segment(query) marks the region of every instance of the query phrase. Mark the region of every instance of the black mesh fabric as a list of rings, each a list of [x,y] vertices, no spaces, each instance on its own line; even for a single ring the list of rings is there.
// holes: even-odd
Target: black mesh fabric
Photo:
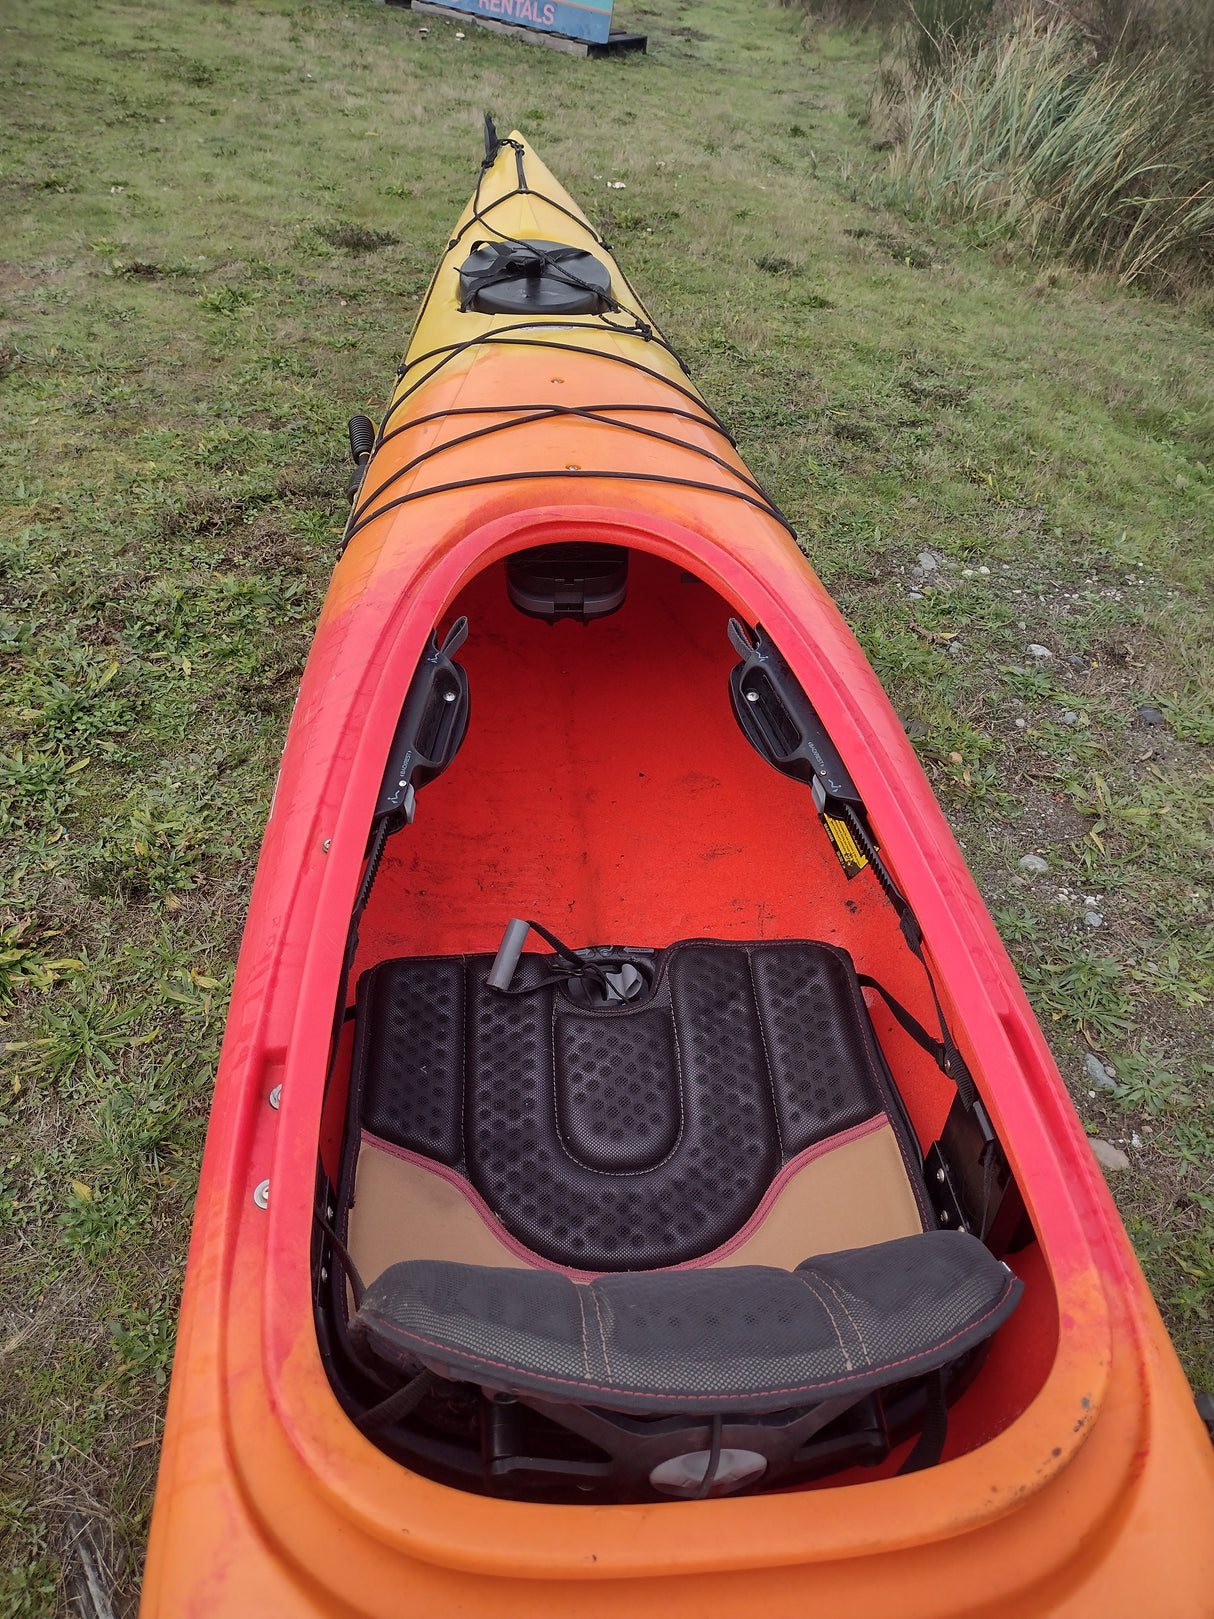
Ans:
[[[440,1375],[522,1395],[637,1413],[777,1410],[888,1386],[943,1366],[986,1339],[1015,1308],[1023,1286],[977,1239],[960,1232],[932,1232],[807,1260],[794,1273],[754,1266],[648,1275],[611,1275],[581,1285],[554,1271],[501,1269],[421,1260],[394,1265],[368,1288],[351,1332],[382,1359],[405,1368],[421,1363]]]
[[[850,959],[839,949],[805,940],[735,944],[695,939],[653,954],[653,988],[638,1004],[580,1007],[548,970],[549,956],[523,955],[512,987],[535,991],[505,995],[486,986],[491,957],[423,958],[382,963],[364,975],[359,986],[354,1075],[358,1124],[372,1135],[460,1170],[512,1234],[536,1253],[571,1270],[614,1271],[655,1269],[699,1257],[732,1238],[752,1214],[783,1163],[805,1149],[886,1110],[896,1124],[913,1186],[919,1187],[914,1148],[887,1080]]]

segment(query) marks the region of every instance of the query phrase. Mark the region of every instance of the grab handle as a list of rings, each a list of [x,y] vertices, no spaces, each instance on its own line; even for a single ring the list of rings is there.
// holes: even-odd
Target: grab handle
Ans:
[[[862,809],[861,798],[827,730],[780,653],[759,625],[750,633],[737,619],[729,620],[728,637],[744,659],[730,671],[730,693],[734,713],[743,734],[760,755],[781,772],[813,786],[820,810],[825,802],[840,811],[848,804]]]
[[[467,672],[450,658],[468,636],[468,620],[462,616],[450,629],[441,648],[434,631],[411,682],[392,743],[373,818],[373,824],[388,816],[398,825],[412,823],[416,791],[442,773],[454,759],[466,735],[470,710]]]

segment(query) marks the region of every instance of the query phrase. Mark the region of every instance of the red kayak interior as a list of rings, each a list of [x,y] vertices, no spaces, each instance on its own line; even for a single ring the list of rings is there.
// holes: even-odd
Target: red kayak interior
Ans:
[[[464,745],[448,770],[419,794],[415,823],[391,836],[362,924],[349,1001],[361,976],[379,963],[410,957],[494,952],[511,917],[534,918],[575,949],[593,945],[665,946],[684,938],[735,941],[817,940],[842,947],[930,1029],[935,1015],[923,968],[903,941],[895,913],[869,868],[848,879],[823,829],[806,786],[773,770],[745,741],[730,707],[728,679],[737,656],[725,633],[733,608],[708,584],[655,556],[633,551],[627,600],[619,611],[590,623],[542,621],[519,612],[508,599],[504,562],[491,565],[465,585],[438,628],[466,614],[471,631],[458,657],[468,674],[472,715]],[[1057,1341],[1056,1295],[1036,1241],[1005,1257],[1026,1288],[1019,1306],[997,1333],[981,1369],[950,1413],[946,1457],[972,1450],[1002,1430],[1028,1406],[1049,1372]],[[923,1152],[938,1137],[954,1095],[952,1085],[872,994],[867,995],[873,1025]],[[347,1027],[325,1111],[323,1156],[336,1182],[352,1042]],[[877,1468],[853,1469],[821,1483],[859,1482],[895,1472],[909,1447],[908,1441]],[[870,1189],[858,1184],[851,1190],[859,1209]]]

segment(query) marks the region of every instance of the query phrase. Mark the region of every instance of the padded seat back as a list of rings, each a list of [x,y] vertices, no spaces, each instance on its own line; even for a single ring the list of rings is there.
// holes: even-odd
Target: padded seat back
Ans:
[[[739,943],[695,940],[634,954],[646,977],[646,992],[627,1004],[588,1006],[551,969],[552,956],[525,954],[509,994],[489,987],[490,955],[389,960],[365,973],[359,982],[344,1201],[355,1195],[358,1153],[365,1148],[432,1168],[465,1189],[479,1211],[500,1226],[527,1263],[554,1265],[578,1273],[648,1270],[694,1262],[728,1244],[755,1216],[774,1182],[873,1128],[885,1130],[893,1143],[887,1161],[910,1216],[900,1231],[929,1229],[934,1223],[922,1182],[918,1150],[870,1023],[847,952],[812,940]],[[807,1232],[788,1262],[817,1249]]]

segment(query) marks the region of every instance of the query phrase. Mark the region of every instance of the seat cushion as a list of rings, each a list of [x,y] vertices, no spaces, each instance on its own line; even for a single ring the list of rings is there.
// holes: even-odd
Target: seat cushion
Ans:
[[[440,1375],[519,1395],[635,1413],[774,1411],[882,1388],[942,1367],[986,1339],[1016,1306],[1023,1285],[974,1238],[959,1232],[932,1232],[807,1260],[794,1273],[758,1266],[644,1275],[605,1275],[586,1285],[554,1271],[517,1270],[425,1260],[396,1265],[369,1286],[351,1326],[352,1335],[381,1359],[408,1370],[422,1364]]]
[[[529,993],[503,994],[487,986],[489,955],[387,961],[366,972],[359,982],[345,1181],[346,1200],[355,1194],[359,1147],[424,1165],[467,1188],[469,1202],[527,1256],[580,1274],[654,1269],[691,1262],[719,1250],[744,1230],[782,1177],[832,1145],[851,1146],[869,1125],[887,1128],[894,1145],[889,1173],[917,1231],[933,1226],[916,1146],[873,1032],[849,956],[840,949],[807,940],[737,944],[695,939],[645,953],[647,993],[629,1005],[583,1006],[549,969],[550,956],[523,955],[513,985]]]

